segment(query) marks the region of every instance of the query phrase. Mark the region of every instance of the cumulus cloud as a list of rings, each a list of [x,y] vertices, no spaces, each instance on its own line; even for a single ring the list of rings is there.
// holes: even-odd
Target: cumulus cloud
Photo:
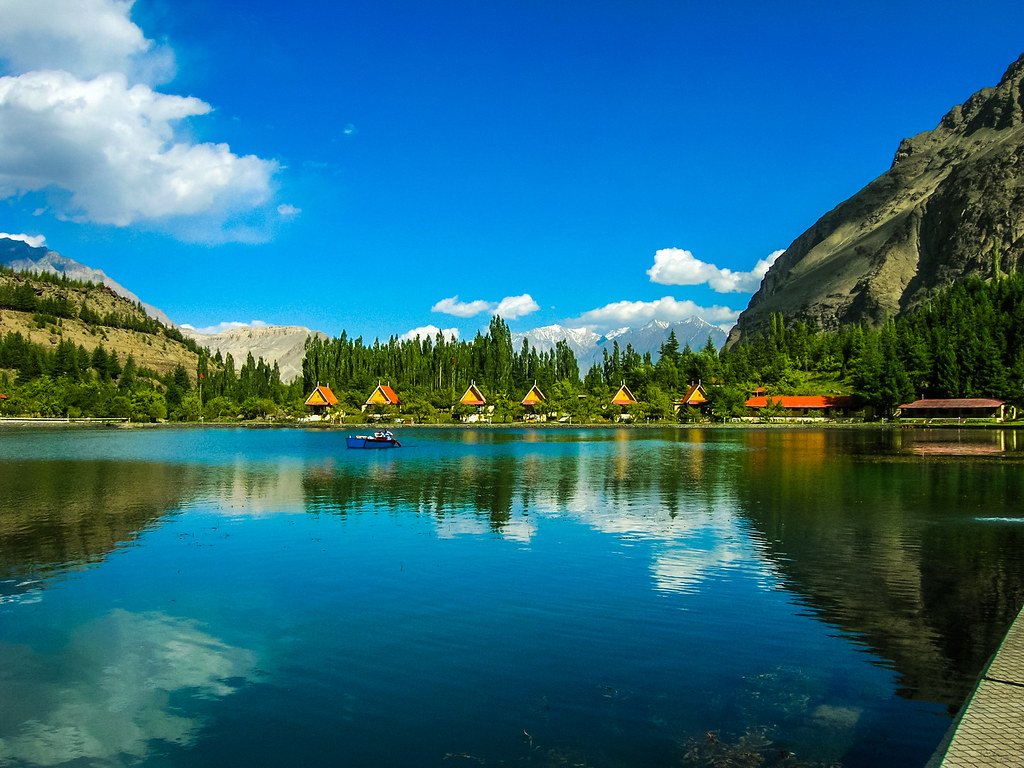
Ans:
[[[758,260],[753,269],[746,272],[721,268],[698,259],[688,250],[677,248],[667,248],[656,251],[654,265],[646,271],[652,282],[667,285],[696,285],[707,284],[712,290],[722,293],[751,293],[757,290],[763,277],[769,268],[783,251],[775,251],[764,259]]]
[[[431,307],[431,311],[466,318],[475,316],[485,312],[499,315],[506,319],[517,319],[536,311],[540,308],[529,294],[525,294],[518,296],[506,297],[497,302],[482,300],[476,300],[468,302],[461,302],[458,295],[440,300]]]
[[[452,297],[443,299],[437,302],[431,307],[431,311],[465,318],[474,316],[490,310],[493,305],[491,302],[480,300],[465,302],[460,301],[458,295]]]
[[[169,49],[155,45],[129,17],[134,0],[0,0],[0,55],[14,71],[23,72],[34,70],[63,70],[83,78],[92,78],[107,72],[123,72],[142,82],[165,82],[174,75],[174,58]]]
[[[494,313],[506,319],[516,319],[527,315],[539,310],[539,306],[529,294],[522,294],[524,295],[503,298],[494,309]]]
[[[0,239],[6,239],[24,242],[25,243],[33,247],[45,247],[45,237],[41,235],[13,234],[0,232]]]
[[[451,328],[441,329],[434,325],[427,325],[412,329],[401,335],[399,340],[409,340],[418,338],[434,340],[439,332],[447,339],[451,341],[457,340],[461,334],[457,328]]]
[[[162,94],[151,86],[164,60],[129,18],[131,0],[0,0],[0,57],[19,73],[0,78],[0,199],[36,193],[48,202],[45,209],[62,219],[124,227],[137,224],[197,242],[256,241],[268,238],[273,177],[280,167],[275,161],[235,154],[225,143],[198,143],[182,136],[187,120],[207,115],[213,108],[197,97]]]
[[[180,328],[194,333],[208,335],[221,333],[232,330],[247,328],[264,328],[268,327],[268,323],[260,320],[253,320],[248,322],[232,321],[227,321],[203,328],[197,328],[189,324],[181,324]]]
[[[283,217],[293,217],[297,216],[301,213],[301,209],[290,204],[282,204],[277,207],[278,214]]]
[[[689,300],[682,301],[667,296],[654,301],[618,301],[583,313],[577,318],[567,321],[568,325],[582,325],[601,331],[605,331],[624,326],[637,327],[655,320],[670,322],[678,322],[694,317],[699,317],[712,324],[733,325],[741,311],[722,306],[702,307]]]

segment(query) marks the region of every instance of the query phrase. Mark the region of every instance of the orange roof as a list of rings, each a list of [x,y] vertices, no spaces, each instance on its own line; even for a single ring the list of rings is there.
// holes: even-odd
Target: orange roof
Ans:
[[[399,398],[392,388],[388,385],[379,384],[367,400],[365,405],[399,405]]]
[[[0,400],[8,399],[9,396],[7,394],[1,393],[0,394]]]
[[[611,401],[615,405],[627,406],[637,404],[638,402],[626,385],[623,383]]]
[[[305,401],[305,405],[310,406],[332,406],[338,403],[337,398],[328,386],[318,385]]]
[[[794,396],[788,395],[766,396],[762,395],[748,399],[744,405],[749,408],[762,408],[767,407],[769,402],[780,404],[782,408],[796,410],[805,409],[825,409],[833,407],[852,407],[857,403],[856,398],[848,396]]]
[[[478,406],[486,405],[486,400],[478,387],[472,382],[467,390],[461,398],[459,402],[463,405]]]
[[[680,399],[680,404],[685,405],[700,405],[708,402],[707,394],[704,390],[700,382],[691,386],[684,397]]]

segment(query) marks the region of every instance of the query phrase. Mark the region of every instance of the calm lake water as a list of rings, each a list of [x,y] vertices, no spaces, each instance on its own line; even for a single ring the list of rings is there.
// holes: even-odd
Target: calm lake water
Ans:
[[[212,429],[66,430],[0,428],[0,765],[291,766],[920,766],[927,761],[1024,599],[1024,434],[993,431],[833,430],[405,430],[401,450],[346,451],[343,431]]]

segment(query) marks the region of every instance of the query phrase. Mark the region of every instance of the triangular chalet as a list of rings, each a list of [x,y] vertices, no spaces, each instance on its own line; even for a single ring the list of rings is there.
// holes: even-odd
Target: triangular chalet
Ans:
[[[473,381],[460,400],[460,404],[468,406],[482,406],[486,405],[486,400],[481,391]]]
[[[623,383],[615,395],[612,400],[612,404],[625,407],[626,406],[636,405],[638,402],[627,386]]]

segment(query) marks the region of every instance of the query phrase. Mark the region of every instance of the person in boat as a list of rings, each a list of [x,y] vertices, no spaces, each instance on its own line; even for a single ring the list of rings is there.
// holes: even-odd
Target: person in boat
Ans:
[[[382,438],[386,440],[394,440],[394,436],[390,429],[386,428],[382,434]]]

